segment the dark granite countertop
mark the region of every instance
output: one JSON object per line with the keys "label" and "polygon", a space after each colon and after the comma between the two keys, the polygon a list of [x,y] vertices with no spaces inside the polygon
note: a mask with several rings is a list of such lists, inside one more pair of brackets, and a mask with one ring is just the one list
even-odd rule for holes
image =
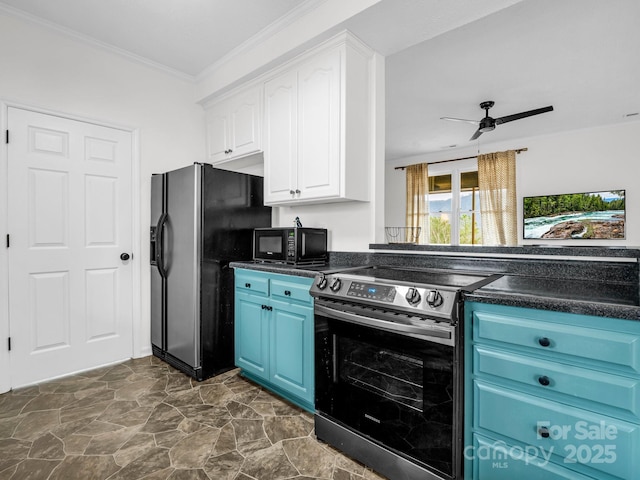
{"label": "dark granite countertop", "polygon": [[329,273],[333,270],[342,270],[340,269],[351,267],[352,265],[327,264],[319,266],[313,266],[305,265],[297,266],[285,264],[269,262],[247,261],[240,262],[231,262],[230,266],[234,268],[241,268],[289,275],[313,278],[320,271]]}
{"label": "dark granite countertop", "polygon": [[[637,283],[562,278],[550,278],[546,276],[520,275],[506,273],[488,285],[464,295],[465,300],[478,302],[590,315],[635,320],[640,320],[640,290]],[[282,274],[313,278],[319,272],[329,272],[357,266],[349,261],[349,256],[337,261],[331,261],[323,266],[295,266],[275,263],[247,261],[243,262],[231,262],[230,267],[243,268]]]}
{"label": "dark granite countertop", "polygon": [[518,275],[503,275],[501,278],[473,292],[465,294],[465,300],[480,302],[583,314],[636,320],[640,320],[640,305],[638,284],[629,283],[604,282],[593,280],[542,278]]}

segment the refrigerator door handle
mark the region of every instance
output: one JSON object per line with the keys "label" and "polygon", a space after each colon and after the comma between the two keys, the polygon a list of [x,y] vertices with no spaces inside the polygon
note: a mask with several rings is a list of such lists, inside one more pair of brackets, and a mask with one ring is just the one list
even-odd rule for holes
{"label": "refrigerator door handle", "polygon": [[156,249],[156,264],[160,275],[163,279],[167,279],[167,273],[165,269],[164,260],[164,228],[166,223],[167,217],[167,213],[162,213],[158,221],[156,229],[157,234],[156,235],[157,248]]}

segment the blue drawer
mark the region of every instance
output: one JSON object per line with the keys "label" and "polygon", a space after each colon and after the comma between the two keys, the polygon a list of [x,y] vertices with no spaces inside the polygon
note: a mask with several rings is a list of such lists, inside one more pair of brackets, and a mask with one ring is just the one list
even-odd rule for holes
{"label": "blue drawer", "polygon": [[475,380],[474,385],[475,398],[473,427],[504,435],[532,448],[559,456],[561,463],[594,469],[624,480],[637,480],[640,469],[640,425],[630,423],[560,403],[554,402]]}
{"label": "blue drawer", "polygon": [[640,379],[636,379],[575,366],[568,365],[482,346],[474,346],[473,369],[476,375],[491,375],[527,385],[539,391],[538,395],[544,396],[551,392],[570,396],[566,401],[575,402],[578,398],[598,405],[589,405],[590,409],[603,410],[618,409],[627,413],[634,422],[640,419]]}
{"label": "blue drawer", "polygon": [[309,292],[313,279],[302,278],[297,282],[277,280],[275,279],[271,281],[271,297],[287,301],[293,300],[299,303],[311,306],[313,303],[313,299],[310,295]]}
{"label": "blue drawer", "polygon": [[269,278],[260,272],[251,271],[240,269],[235,269],[235,286],[238,291],[243,291],[266,296],[269,294]]}
{"label": "blue drawer", "polygon": [[583,362],[594,362],[607,363],[619,370],[640,374],[640,334],[612,331],[604,329],[588,328],[573,324],[563,324],[509,315],[509,316],[479,311],[474,311],[473,316],[473,338],[475,342],[495,341],[548,354],[566,355]]}
{"label": "blue drawer", "polygon": [[[588,480],[592,478],[583,475],[550,461],[548,457],[538,456],[536,449],[511,445],[479,435],[474,435],[473,449],[468,447],[465,451],[466,458],[474,461],[473,480]],[[470,478],[467,474],[466,478]]]}

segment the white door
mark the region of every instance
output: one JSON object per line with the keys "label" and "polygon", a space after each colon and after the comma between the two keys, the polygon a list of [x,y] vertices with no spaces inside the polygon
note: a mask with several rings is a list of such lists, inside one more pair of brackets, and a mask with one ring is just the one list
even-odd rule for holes
{"label": "white door", "polygon": [[132,254],[132,133],[126,131],[15,108],[8,108],[9,143],[8,160],[9,303],[11,386],[17,387],[132,357],[132,259],[122,260],[121,253]]}

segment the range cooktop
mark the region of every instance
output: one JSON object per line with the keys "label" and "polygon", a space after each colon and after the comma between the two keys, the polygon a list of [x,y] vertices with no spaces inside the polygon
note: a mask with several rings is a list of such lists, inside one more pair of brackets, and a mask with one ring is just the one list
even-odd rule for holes
{"label": "range cooktop", "polygon": [[472,291],[500,277],[500,275],[494,275],[454,270],[424,269],[384,266],[363,266],[318,274],[311,288],[310,292],[314,297],[387,309],[397,310],[416,315],[430,315],[451,321],[455,314],[457,300],[461,291]]}
{"label": "range cooktop", "polygon": [[365,277],[371,280],[391,283],[398,282],[401,284],[412,284],[424,286],[455,287],[464,290],[470,291],[480,287],[500,277],[500,275],[483,274],[478,272],[473,272],[453,270],[406,268],[402,267],[380,266],[366,266],[353,269],[347,269],[339,273],[341,273],[349,277],[354,276]]}

